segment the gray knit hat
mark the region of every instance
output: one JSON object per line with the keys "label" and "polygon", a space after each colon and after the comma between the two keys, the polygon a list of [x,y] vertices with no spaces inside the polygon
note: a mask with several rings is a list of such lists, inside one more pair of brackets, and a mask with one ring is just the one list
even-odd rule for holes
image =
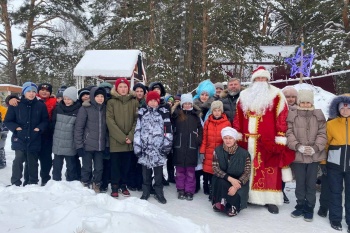
{"label": "gray knit hat", "polygon": [[224,90],[224,85],[220,82],[218,82],[214,84],[215,88],[219,88],[223,90]]}
{"label": "gray knit hat", "polygon": [[73,86],[69,87],[63,92],[63,97],[65,97],[65,96],[72,100],[74,101],[72,102],[76,102],[77,100],[77,89]]}
{"label": "gray knit hat", "polygon": [[313,106],[314,102],[314,94],[312,90],[308,90],[304,89],[305,90],[299,90],[298,93],[298,98],[297,96],[298,104],[300,104],[302,102],[310,102]]}
{"label": "gray knit hat", "polygon": [[191,103],[193,106],[193,98],[191,93],[187,93],[189,94],[182,94],[181,97],[181,106],[185,103]]}
{"label": "gray knit hat", "polygon": [[223,111],[223,103],[220,101],[213,101],[211,105],[211,108],[210,109],[212,113],[214,109],[220,109],[222,113]]}

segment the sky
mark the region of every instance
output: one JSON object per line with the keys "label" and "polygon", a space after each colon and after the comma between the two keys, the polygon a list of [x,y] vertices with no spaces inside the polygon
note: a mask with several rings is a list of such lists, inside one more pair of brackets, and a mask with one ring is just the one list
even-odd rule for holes
{"label": "sky", "polygon": [[[83,231],[87,233],[101,232],[108,233],[116,232],[155,233],[217,233],[234,233],[264,232],[268,233],[281,232],[293,233],[298,232],[311,232],[324,233],[337,232],[330,227],[329,219],[320,217],[315,213],[313,222],[307,222],[300,218],[292,218],[290,214],[296,205],[294,192],[295,188],[295,182],[287,183],[285,191],[291,202],[280,206],[280,213],[276,215],[269,213],[264,206],[250,205],[235,217],[230,218],[223,214],[214,212],[208,200],[208,196],[204,195],[202,189],[194,197],[194,201],[178,200],[175,185],[171,184],[163,189],[168,202],[164,205],[159,203],[151,196],[148,201],[140,200],[141,192],[131,192],[131,198],[120,197],[116,200],[110,196],[110,188],[106,194],[96,194],[91,190],[83,187],[80,182],[50,181],[43,187],[36,185],[28,185],[24,187],[6,186],[10,184],[11,168],[15,152],[11,150],[10,133],[6,143],[7,167],[0,170],[0,232],[29,233],[55,233],[70,232],[79,233]],[[320,97],[330,95],[321,89],[316,88],[315,103],[325,109],[327,108],[327,102]],[[317,200],[315,212],[319,209],[319,193],[317,193]],[[345,220],[342,227],[346,227]]]}

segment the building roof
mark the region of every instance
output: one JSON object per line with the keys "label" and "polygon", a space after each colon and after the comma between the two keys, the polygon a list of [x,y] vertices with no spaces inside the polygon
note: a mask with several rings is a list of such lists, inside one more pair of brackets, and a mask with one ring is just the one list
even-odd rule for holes
{"label": "building roof", "polygon": [[73,76],[82,76],[97,77],[101,76],[106,77],[131,77],[132,75],[138,60],[138,56],[142,52],[139,50],[87,50],[82,58],[74,69]]}

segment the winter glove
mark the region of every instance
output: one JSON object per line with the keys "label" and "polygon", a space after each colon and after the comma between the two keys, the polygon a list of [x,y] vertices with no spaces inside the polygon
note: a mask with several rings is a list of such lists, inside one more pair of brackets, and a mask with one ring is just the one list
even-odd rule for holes
{"label": "winter glove", "polygon": [[315,152],[313,148],[309,146],[305,146],[304,149],[305,147],[303,155],[304,154],[305,155],[312,156]]}
{"label": "winter glove", "polygon": [[327,176],[327,171],[326,164],[321,164],[319,165],[321,169],[323,175]]}
{"label": "winter glove", "polygon": [[302,145],[300,146],[299,146],[297,150],[301,153],[304,154],[305,148],[306,147]]}
{"label": "winter glove", "polygon": [[77,148],[77,153],[79,157],[83,157],[84,155],[84,149],[83,148],[79,148],[78,150]]}

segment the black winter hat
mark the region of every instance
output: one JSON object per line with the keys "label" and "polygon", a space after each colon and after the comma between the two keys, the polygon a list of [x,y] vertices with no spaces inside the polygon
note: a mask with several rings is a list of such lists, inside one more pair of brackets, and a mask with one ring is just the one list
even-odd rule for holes
{"label": "black winter hat", "polygon": [[133,88],[133,91],[136,91],[137,88],[142,88],[144,92],[144,94],[146,94],[146,90],[147,91],[145,86],[141,83],[136,83]]}
{"label": "black winter hat", "polygon": [[42,89],[47,89],[50,93],[51,96],[52,92],[52,85],[48,83],[41,83],[43,84],[39,84],[38,88],[38,92]]}
{"label": "black winter hat", "polygon": [[78,99],[81,103],[82,101],[82,97],[85,95],[90,95],[90,90],[86,88],[83,88],[79,90],[78,93]]}

